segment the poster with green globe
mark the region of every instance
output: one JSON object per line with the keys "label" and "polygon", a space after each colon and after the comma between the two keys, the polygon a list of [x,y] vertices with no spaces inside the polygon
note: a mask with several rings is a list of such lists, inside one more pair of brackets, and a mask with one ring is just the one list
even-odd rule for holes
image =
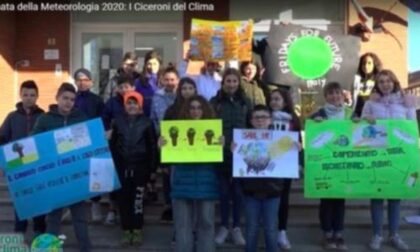
{"label": "poster with green globe", "polygon": [[419,135],[416,121],[404,120],[378,120],[374,126],[365,122],[355,123],[349,120],[329,120],[321,122],[316,122],[308,119],[305,126],[305,161],[304,194],[306,198],[352,198],[369,199],[373,198],[390,199],[411,199],[420,198],[420,176]]}
{"label": "poster with green globe", "polygon": [[265,70],[263,78],[266,82],[294,86],[304,86],[310,89],[322,88],[322,86],[331,81],[336,81],[342,84],[346,88],[350,88],[354,81],[354,77],[357,71],[360,46],[360,39],[356,37],[335,32],[327,26],[327,30],[314,29],[298,25],[288,24],[272,24],[267,39],[267,43],[264,53],[264,60]]}

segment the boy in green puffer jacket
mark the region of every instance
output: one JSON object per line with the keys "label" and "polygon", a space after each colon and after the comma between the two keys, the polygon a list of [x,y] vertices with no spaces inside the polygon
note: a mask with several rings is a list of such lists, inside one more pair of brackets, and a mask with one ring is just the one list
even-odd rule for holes
{"label": "boy in green puffer jacket", "polygon": [[[87,119],[82,112],[74,108],[74,106],[76,95],[76,89],[71,83],[62,83],[58,90],[56,97],[57,104],[51,105],[49,112],[40,116],[37,120],[33,129],[32,134],[40,133],[82,122]],[[86,252],[90,251],[90,241],[88,231],[87,215],[85,202],[82,201],[69,206],[71,212],[74,229],[79,242],[79,248],[81,252]],[[58,235],[60,234],[60,227],[63,208],[62,208],[51,211],[47,216],[47,233]]]}

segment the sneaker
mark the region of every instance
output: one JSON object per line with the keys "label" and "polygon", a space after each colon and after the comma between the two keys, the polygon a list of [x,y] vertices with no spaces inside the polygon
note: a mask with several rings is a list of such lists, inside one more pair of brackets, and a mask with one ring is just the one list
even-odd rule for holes
{"label": "sneaker", "polygon": [[132,235],[132,245],[142,245],[143,241],[143,234],[142,230],[138,229],[139,230],[133,230]]}
{"label": "sneaker", "polygon": [[105,224],[108,225],[115,225],[116,223],[116,215],[115,211],[109,211],[105,219]]}
{"label": "sneaker", "polygon": [[333,234],[325,234],[324,241],[324,245],[323,245],[326,250],[332,250],[337,248],[335,240],[333,236],[331,235]]}
{"label": "sneaker", "polygon": [[161,216],[161,221],[169,222],[173,221],[173,214],[172,209],[173,208],[169,207],[165,209]]}
{"label": "sneaker", "polygon": [[101,221],[102,219],[102,215],[101,206],[99,202],[92,202],[91,211],[92,217],[92,221],[97,222]]}
{"label": "sneaker", "polygon": [[340,237],[336,237],[335,240],[336,248],[337,250],[346,251],[348,250],[348,248],[345,244],[343,237],[339,236]]}
{"label": "sneaker", "polygon": [[381,248],[382,243],[383,239],[382,237],[378,235],[374,235],[372,238],[372,239],[369,244],[370,249],[372,250],[379,251]]}
{"label": "sneaker", "polygon": [[291,245],[289,241],[285,230],[281,230],[278,232],[277,241],[278,245],[281,249],[285,250],[289,250],[291,249]]}
{"label": "sneaker", "polygon": [[240,228],[238,227],[237,227],[232,230],[232,239],[234,244],[237,245],[241,246],[245,246],[245,240],[242,233]]}
{"label": "sneaker", "polygon": [[409,247],[402,239],[398,234],[392,235],[389,239],[390,244],[397,249],[403,251],[408,251],[409,249]]}
{"label": "sneaker", "polygon": [[215,237],[215,242],[217,245],[221,245],[224,244],[229,235],[229,231],[226,227],[222,226],[221,226],[218,231]]}
{"label": "sneaker", "polygon": [[131,231],[127,230],[126,229],[123,233],[123,234],[121,238],[121,246],[126,247],[130,246],[132,243],[132,235]]}

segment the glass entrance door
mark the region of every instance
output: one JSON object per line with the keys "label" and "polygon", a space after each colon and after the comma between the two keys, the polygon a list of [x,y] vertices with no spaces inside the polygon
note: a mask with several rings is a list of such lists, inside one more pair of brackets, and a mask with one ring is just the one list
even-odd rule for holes
{"label": "glass entrance door", "polygon": [[133,51],[139,56],[137,70],[141,72],[143,65],[145,54],[151,50],[155,50],[161,55],[164,67],[169,63],[177,64],[180,61],[182,53],[182,24],[74,24],[73,29],[73,36],[71,60],[71,72],[74,72],[77,68],[83,67],[91,71],[93,76],[94,84],[92,91],[103,96],[107,91],[109,81],[115,74],[121,63],[124,52]]}

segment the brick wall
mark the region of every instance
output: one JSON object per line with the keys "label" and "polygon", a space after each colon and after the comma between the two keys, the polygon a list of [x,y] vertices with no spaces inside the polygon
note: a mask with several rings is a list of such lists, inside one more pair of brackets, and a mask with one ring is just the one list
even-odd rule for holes
{"label": "brick wall", "polygon": [[[407,77],[408,67],[407,51],[408,45],[408,30],[406,26],[392,22],[386,22],[382,25],[397,37],[401,44],[402,49],[398,43],[391,35],[383,33],[373,33],[369,42],[362,42],[361,47],[361,53],[370,52],[376,53],[380,58],[384,67],[392,70],[395,72],[403,87],[408,87],[408,75]],[[394,0],[384,0],[380,1],[366,0],[359,0],[359,3],[364,7],[372,7],[386,11],[397,1]],[[408,18],[408,8],[400,3],[397,3],[391,12],[396,15],[405,20]],[[354,7],[349,2],[349,25],[351,26],[360,21]],[[380,18],[382,15],[378,11],[374,18]]]}
{"label": "brick wall", "polygon": [[[30,61],[30,66],[25,68],[20,67],[19,74],[18,84],[27,79],[33,79],[38,84],[40,91],[39,103],[42,108],[47,109],[48,105],[55,102],[55,94],[58,87],[61,83],[68,80],[70,44],[70,14],[63,12],[21,12],[16,14],[16,49],[15,56],[16,60],[21,60],[26,59]],[[44,60],[44,49],[59,49],[59,60]],[[55,70],[56,64],[61,64],[62,71],[62,75],[56,75]]]}
{"label": "brick wall", "polygon": [[5,117],[14,107],[14,101],[13,97],[14,91],[14,77],[13,68],[15,60],[15,14],[12,12],[3,12],[0,16],[0,82],[0,124]]}

